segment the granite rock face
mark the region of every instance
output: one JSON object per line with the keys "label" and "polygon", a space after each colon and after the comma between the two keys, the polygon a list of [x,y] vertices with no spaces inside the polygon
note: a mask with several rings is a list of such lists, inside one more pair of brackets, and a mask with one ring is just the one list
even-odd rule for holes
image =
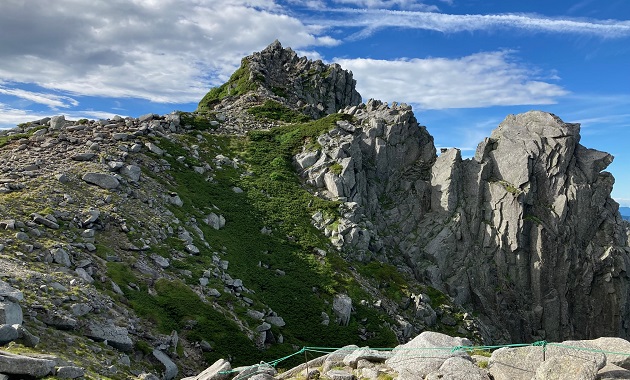
{"label": "granite rock face", "polygon": [[601,336],[628,336],[628,274],[626,270],[630,256],[627,227],[621,220],[617,204],[610,196],[614,180],[611,174],[603,171],[614,159],[608,154],[580,145],[580,125],[565,123],[555,115],[538,111],[508,116],[490,136],[480,143],[474,158],[463,160],[459,149],[447,149],[437,158],[432,137],[418,123],[408,106],[371,101],[366,104],[341,110],[354,116],[354,123],[339,122],[338,127],[317,139],[322,148],[316,151],[305,150],[295,156],[295,164],[308,185],[314,186],[321,197],[343,201],[346,211],[333,227],[320,215],[313,215],[313,223],[327,233],[335,245],[365,262],[374,259],[391,263],[414,274],[416,278],[452,296],[457,303],[479,312],[487,328],[486,338],[493,341],[531,341],[541,339],[582,339]]}
{"label": "granite rock face", "polygon": [[[259,85],[255,95],[267,98],[271,98],[314,118],[318,118],[336,112],[340,109],[350,106],[358,105],[361,101],[361,95],[355,90],[356,83],[351,72],[343,69],[337,64],[326,65],[320,60],[312,61],[305,57],[300,57],[290,48],[283,48],[280,42],[276,40],[262,51],[243,58],[241,67],[248,71],[248,81]],[[200,109],[207,106],[202,99]]]}

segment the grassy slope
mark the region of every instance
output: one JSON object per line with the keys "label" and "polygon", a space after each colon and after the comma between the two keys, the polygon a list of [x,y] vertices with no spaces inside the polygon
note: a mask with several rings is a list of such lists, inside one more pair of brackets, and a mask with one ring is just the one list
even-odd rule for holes
{"label": "grassy slope", "polygon": [[[349,275],[344,262],[336,252],[329,250],[326,259],[313,254],[313,248],[328,249],[328,240],[310,224],[310,215],[319,210],[334,214],[339,204],[314,197],[302,187],[292,167],[291,158],[303,144],[312,141],[323,132],[332,128],[337,120],[348,116],[332,115],[327,118],[303,124],[293,124],[266,131],[250,132],[247,139],[204,134],[202,140],[194,139],[185,142],[198,144],[208,163],[218,153],[229,157],[242,156],[251,175],[242,175],[245,170],[228,167],[215,171],[215,181],[209,183],[204,176],[191,170],[189,166],[199,164],[177,143],[161,140],[158,144],[169,152],[172,178],[170,189],[178,194],[184,202],[183,208],[172,207],[171,211],[181,220],[188,220],[192,215],[199,221],[216,206],[227,221],[225,228],[217,231],[200,222],[206,240],[212,245],[209,249],[198,243],[201,255],[173,262],[173,270],[187,269],[194,273],[189,281],[192,286],[205,270],[211,266],[213,252],[218,252],[222,259],[231,262],[228,271],[233,278],[240,278],[255,294],[245,294],[256,302],[252,308],[260,311],[265,303],[285,319],[287,325],[280,329],[273,327],[274,334],[283,334],[285,343],[271,346],[268,350],[259,351],[239,333],[237,325],[206,304],[195,302],[198,296],[179,284],[162,280],[155,286],[158,296],[151,296],[145,291],[125,290],[133,306],[140,315],[155,321],[164,334],[174,329],[180,332],[189,320],[196,320],[198,328],[185,333],[191,341],[204,339],[214,344],[215,351],[205,355],[209,363],[221,357],[231,357],[234,365],[250,364],[292,353],[295,346],[311,345],[336,347],[354,343],[375,346],[391,346],[397,343],[392,332],[381,327],[384,318],[371,309],[355,304],[357,311],[349,326],[342,327],[332,323],[328,326],[321,326],[321,312],[325,311],[332,317],[332,296],[338,292],[348,292],[355,297],[365,296]],[[222,307],[243,316],[246,310],[245,305],[233,296],[224,295],[216,301]],[[367,342],[359,341],[357,331],[362,326],[375,333],[375,337]],[[122,268],[111,268],[122,277],[116,282],[127,283],[135,279]],[[235,185],[246,191],[239,194],[231,190]],[[268,235],[260,232],[264,226],[274,231]],[[222,285],[216,280],[209,285],[222,290]],[[251,329],[260,322],[246,319]],[[187,157],[183,163],[176,161],[177,156]],[[286,275],[277,275],[276,269],[283,271]],[[185,140],[192,139],[191,135],[181,137]],[[259,263],[266,264],[270,268],[260,267]]]}

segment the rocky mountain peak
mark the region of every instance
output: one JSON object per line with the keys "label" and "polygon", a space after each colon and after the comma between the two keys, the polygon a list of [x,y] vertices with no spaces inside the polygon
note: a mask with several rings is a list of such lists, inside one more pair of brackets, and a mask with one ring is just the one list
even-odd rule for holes
{"label": "rocky mountain peak", "polygon": [[[55,354],[44,359],[1,353],[0,373],[35,378],[55,375],[61,378],[158,378],[152,373],[161,371],[165,380],[187,376],[191,379],[225,378],[233,364],[241,379],[250,375],[240,366],[292,355],[299,346],[344,347],[343,352],[314,360],[329,378],[378,377],[436,378],[456,367],[451,359],[423,364],[425,355],[410,357],[408,347],[452,347],[450,356],[471,343],[524,343],[630,335],[630,224],[622,220],[616,203],[610,196],[614,178],[604,170],[613,160],[612,155],[580,145],[580,127],[540,110],[509,116],[478,147],[474,158],[464,158],[459,148],[444,149],[438,156],[432,137],[408,105],[371,100],[361,105],[352,74],[337,65],[308,60],[277,42],[245,58],[227,83],[208,92],[197,112],[95,120],[68,120],[61,115],[28,122],[0,133],[0,342],[11,353]],[[538,355],[530,364],[510,353],[523,370],[506,361],[505,350],[496,350],[483,371],[466,358],[461,378],[469,379],[473,369],[483,378],[514,379],[512,368],[527,376],[547,368]],[[387,358],[356,346],[373,375],[358,371],[359,356],[346,350],[352,343],[386,348],[409,341],[402,357]],[[582,344],[630,353],[627,342],[616,339]],[[311,378],[300,369],[272,375],[278,379]],[[407,365],[432,369],[411,372]],[[523,356],[537,347],[521,347]],[[434,332],[467,337],[454,339]]]}
{"label": "rocky mountain peak", "polygon": [[283,48],[280,42],[277,40],[261,51],[243,58],[240,68],[235,72],[227,83],[210,91],[199,104],[199,112],[217,108],[223,108],[228,104],[232,104],[241,97],[239,105],[245,108],[269,99],[316,119],[334,113],[347,106],[359,105],[362,96],[356,91],[356,83],[351,72],[343,69],[337,64],[326,64],[319,60],[310,60],[306,57],[299,57],[291,48]]}

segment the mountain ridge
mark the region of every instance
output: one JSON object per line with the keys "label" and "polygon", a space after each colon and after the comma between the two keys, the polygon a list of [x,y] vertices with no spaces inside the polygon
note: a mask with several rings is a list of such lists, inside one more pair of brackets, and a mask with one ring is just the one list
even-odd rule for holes
{"label": "mountain ridge", "polygon": [[[196,111],[106,120],[67,120],[62,115],[31,122],[0,133],[0,208],[0,262],[7,287],[23,293],[23,299],[4,297],[3,306],[25,312],[9,319],[44,340],[30,347],[18,342],[14,349],[51,353],[101,378],[122,378],[163,370],[164,379],[195,374],[222,357],[238,366],[290,354],[299,346],[360,344],[390,346],[410,340],[424,330],[436,330],[482,342],[528,341],[537,339],[590,338],[603,334],[628,335],[620,320],[626,315],[628,232],[610,195],[613,177],[603,171],[613,157],[579,145],[579,128],[543,111],[510,116],[479,146],[475,159],[463,160],[457,148],[437,154],[432,137],[407,105],[370,100],[360,104],[351,74],[338,66],[305,60],[276,41],[262,52],[243,58],[243,65],[225,85],[210,91]],[[587,315],[575,317],[568,309],[569,302]],[[81,349],[67,353],[68,341]],[[559,264],[550,269],[542,264],[555,260]],[[579,295],[588,292],[599,295],[593,299]]]}

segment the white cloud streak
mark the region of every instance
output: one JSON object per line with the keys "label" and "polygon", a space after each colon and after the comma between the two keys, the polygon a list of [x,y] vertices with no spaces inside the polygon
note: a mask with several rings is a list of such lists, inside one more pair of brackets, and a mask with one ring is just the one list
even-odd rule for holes
{"label": "white cloud streak", "polygon": [[18,98],[45,105],[54,110],[61,108],[66,108],[78,106],[78,101],[70,97],[30,91],[17,88],[5,88],[0,85],[0,94],[10,95]]}
{"label": "white cloud streak", "polygon": [[430,58],[426,59],[403,59],[392,61],[369,59],[336,59],[344,67],[352,70],[357,81],[359,92],[366,98],[389,99],[416,104],[425,109],[470,108],[504,105],[543,104],[554,104],[556,97],[566,95],[567,91],[556,85],[537,80],[535,76],[535,71],[513,61],[510,52],[501,51],[475,54],[458,59]]}
{"label": "white cloud streak", "polygon": [[366,38],[380,28],[398,28],[430,30],[445,33],[488,31],[499,29],[516,29],[536,33],[544,32],[583,35],[591,35],[606,38],[630,37],[630,22],[615,20],[593,20],[552,18],[535,15],[520,14],[468,15],[449,14],[430,12],[403,11],[384,9],[370,9],[344,8],[329,10],[329,11],[346,14],[349,16],[339,20],[321,21],[326,25],[337,27],[363,27],[362,31],[354,35],[353,38]]}
{"label": "white cloud streak", "polygon": [[357,7],[361,7],[373,9],[384,9],[397,8],[406,10],[429,11],[438,11],[439,9],[437,6],[424,4],[414,0],[333,0],[334,4],[353,5]]}

